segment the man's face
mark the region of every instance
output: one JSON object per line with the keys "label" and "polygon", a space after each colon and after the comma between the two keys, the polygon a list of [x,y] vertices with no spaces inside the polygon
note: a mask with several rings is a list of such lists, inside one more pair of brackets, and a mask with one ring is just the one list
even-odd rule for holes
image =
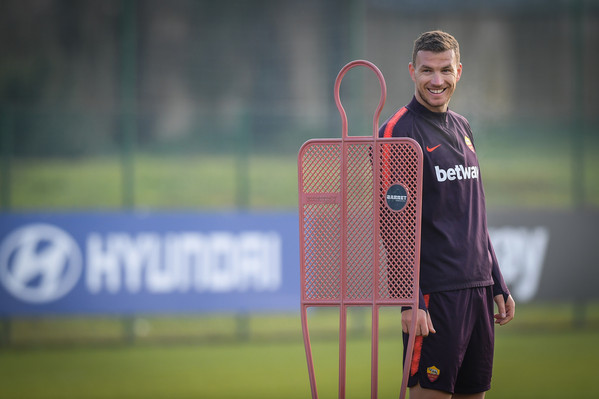
{"label": "man's face", "polygon": [[420,103],[433,112],[446,112],[452,95],[455,90],[456,85],[460,78],[462,70],[462,65],[457,63],[456,57],[453,49],[438,53],[429,51],[419,51],[416,57],[415,64],[411,63],[409,65],[410,74],[415,84],[415,96]]}

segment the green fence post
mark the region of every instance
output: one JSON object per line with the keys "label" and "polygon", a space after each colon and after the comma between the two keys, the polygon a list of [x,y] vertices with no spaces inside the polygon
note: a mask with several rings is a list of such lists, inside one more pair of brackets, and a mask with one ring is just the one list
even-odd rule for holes
{"label": "green fence post", "polygon": [[570,16],[571,32],[570,36],[571,42],[573,72],[569,75],[572,76],[572,105],[571,122],[572,174],[572,204],[575,209],[579,209],[586,205],[585,185],[584,136],[583,120],[584,116],[583,82],[584,76],[584,23],[583,0],[576,0],[571,3]]}
{"label": "green fence post", "polygon": [[244,109],[238,116],[238,122],[235,147],[236,149],[235,159],[236,167],[236,186],[235,201],[237,209],[246,210],[249,208],[249,161],[250,131],[248,123],[248,110]]}
{"label": "green fence post", "polygon": [[235,324],[236,328],[235,330],[235,334],[237,341],[244,342],[249,341],[251,333],[250,330],[250,315],[247,313],[242,311],[235,314]]}
{"label": "green fence post", "polygon": [[[364,86],[365,82],[363,76],[364,71],[359,71],[348,83],[348,93],[352,96],[349,97],[348,110],[349,125],[348,134],[354,136],[366,136],[372,134],[371,128],[369,130],[368,118],[364,116],[371,111],[365,109],[366,102],[364,98],[365,93]],[[365,58],[364,48],[366,6],[364,0],[351,0],[349,3],[349,23],[350,29],[349,33],[350,41],[350,47],[349,52],[351,61]]]}
{"label": "green fence post", "polygon": [[136,320],[135,316],[131,315],[126,315],[121,318],[122,334],[123,340],[126,345],[133,345],[136,340],[136,335],[135,326]]}
{"label": "green fence post", "polygon": [[11,337],[11,319],[7,317],[5,318],[1,318],[0,321],[0,348],[7,347],[10,345]]}
{"label": "green fence post", "polygon": [[587,324],[588,308],[588,300],[583,298],[578,298],[574,300],[572,311],[572,326],[577,329],[585,328]]}
{"label": "green fence post", "polygon": [[11,207],[11,169],[13,145],[13,116],[11,110],[7,108],[3,110],[0,116],[0,131],[1,139],[0,144],[1,148],[0,155],[2,159],[1,163],[0,182],[0,195],[1,209],[4,213],[10,211]]}
{"label": "green fence post", "polygon": [[138,127],[137,122],[137,53],[136,0],[126,0],[122,3],[120,31],[121,35],[120,44],[121,53],[120,58],[121,63],[120,76],[120,99],[121,103],[120,126],[122,137],[123,204],[127,208],[133,208],[135,201],[135,185],[133,156],[135,139]]}

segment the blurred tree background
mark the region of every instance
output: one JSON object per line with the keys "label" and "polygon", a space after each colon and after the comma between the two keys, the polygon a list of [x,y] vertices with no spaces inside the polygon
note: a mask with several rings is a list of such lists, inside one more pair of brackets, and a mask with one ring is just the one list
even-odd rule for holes
{"label": "blurred tree background", "polygon": [[[374,62],[385,75],[389,92],[383,119],[410,100],[414,88],[407,69],[414,39],[424,30],[441,29],[451,32],[460,41],[464,74],[450,108],[468,117],[477,137],[491,206],[566,207],[599,205],[597,166],[594,155],[599,146],[595,131],[599,101],[599,78],[593,67],[599,60],[599,2],[592,0],[398,1],[382,0],[272,1],[148,0],[4,0],[0,5],[0,127],[2,152],[1,197],[3,210],[142,207],[146,208],[295,207],[295,182],[282,186],[289,196],[260,195],[261,187],[280,180],[294,180],[295,154],[305,139],[340,135],[340,123],[331,92],[336,74],[350,60],[362,58]],[[370,115],[378,102],[379,85],[369,71],[352,71],[342,86],[342,98],[350,115],[350,135],[370,135]],[[60,186],[71,198],[53,200]],[[83,181],[65,176],[76,170]],[[90,192],[88,198],[76,192]]]}

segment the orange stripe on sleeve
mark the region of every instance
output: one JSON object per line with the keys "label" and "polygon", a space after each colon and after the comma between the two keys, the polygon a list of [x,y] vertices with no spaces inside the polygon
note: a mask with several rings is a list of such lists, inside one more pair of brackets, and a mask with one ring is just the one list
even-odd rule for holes
{"label": "orange stripe on sleeve", "polygon": [[407,107],[403,107],[390,119],[385,128],[384,135],[383,137],[388,138],[392,137],[392,135],[393,129],[401,117],[407,112]]}
{"label": "orange stripe on sleeve", "polygon": [[[382,169],[383,191],[384,193],[389,188],[392,183],[392,179],[390,165],[390,156],[389,149],[386,145],[383,149],[382,158]],[[388,122],[385,128],[383,138],[391,138],[395,126],[399,120],[407,111],[407,107],[402,107]]]}

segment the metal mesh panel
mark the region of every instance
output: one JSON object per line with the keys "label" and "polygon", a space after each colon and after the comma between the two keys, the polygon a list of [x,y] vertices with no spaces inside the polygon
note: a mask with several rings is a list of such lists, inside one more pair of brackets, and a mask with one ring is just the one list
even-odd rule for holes
{"label": "metal mesh panel", "polygon": [[305,251],[305,294],[307,299],[315,299],[332,300],[339,299],[341,294],[341,238],[340,207],[336,205],[318,204],[320,205],[308,205],[304,207]]}
{"label": "metal mesh panel", "polygon": [[[352,304],[378,303],[393,304],[414,298],[415,268],[418,262],[417,241],[419,194],[419,152],[413,143],[401,139],[361,141],[353,142],[350,138],[345,140],[312,141],[307,143],[300,153],[300,206],[302,210],[302,232],[303,260],[302,289],[303,299],[309,302],[327,301]],[[405,206],[400,210],[393,210],[385,203],[388,187],[398,184],[405,188],[407,195]]]}
{"label": "metal mesh panel", "polygon": [[340,144],[325,144],[321,145],[311,145],[307,147],[302,159],[302,164],[303,178],[302,184],[304,193],[339,193],[341,189],[341,161]]}
{"label": "metal mesh panel", "polygon": [[[417,262],[416,244],[417,230],[417,204],[419,203],[417,181],[419,155],[413,146],[391,143],[380,143],[378,147],[379,153],[379,181],[378,192],[380,200],[380,229],[379,240],[380,260],[378,273],[379,281],[378,296],[383,299],[402,298],[412,298],[414,294],[414,266]],[[385,205],[387,189],[393,184],[401,184],[407,191],[407,201],[404,208],[400,211],[394,211]]]}
{"label": "metal mesh panel", "polygon": [[304,286],[305,298],[313,300],[339,300],[341,295],[341,206],[338,202],[341,188],[341,157],[339,144],[327,144],[323,145],[315,145],[307,147],[302,160],[303,178],[301,182],[303,192],[309,195],[303,209],[304,253],[305,271]]}
{"label": "metal mesh panel", "polygon": [[374,229],[373,198],[372,193],[373,182],[372,145],[366,144],[350,145],[346,146],[347,172],[347,191],[346,202],[347,222],[346,226],[347,236],[347,290],[345,297],[349,300],[368,300],[372,298],[373,283],[374,245],[375,241],[373,237]]}

